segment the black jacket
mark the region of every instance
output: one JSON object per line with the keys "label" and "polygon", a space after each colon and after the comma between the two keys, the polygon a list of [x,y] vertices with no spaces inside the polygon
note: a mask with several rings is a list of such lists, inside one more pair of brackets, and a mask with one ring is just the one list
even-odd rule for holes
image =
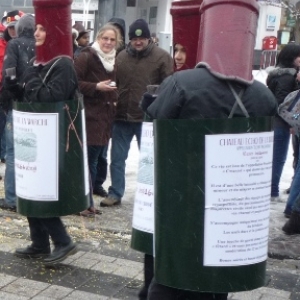
{"label": "black jacket", "polygon": [[24,74],[22,81],[24,101],[31,102],[56,102],[74,99],[75,92],[78,87],[78,83],[72,59],[65,57],[61,57],[43,66],[42,65],[29,67]]}
{"label": "black jacket", "polygon": [[[290,93],[294,91],[298,88],[296,80],[296,75],[297,71],[293,68],[283,68],[277,67],[270,71],[267,80],[267,85],[272,92],[276,99],[279,106],[283,102],[286,96]],[[275,119],[275,126],[286,127],[290,127],[281,117],[276,114]]]}
{"label": "black jacket", "polygon": [[[226,80],[214,76],[208,69],[202,67],[178,72],[164,80],[159,89],[157,99],[149,106],[147,111],[150,116],[155,119],[190,119],[213,118],[228,118],[235,102],[236,101],[228,85]],[[255,81],[251,84],[247,85],[233,81],[229,81],[238,94],[243,88],[244,92],[241,100],[250,116],[274,116],[277,111],[277,106],[275,98],[272,94],[262,83]],[[246,115],[238,107],[233,116],[236,117],[243,117]]]}
{"label": "black jacket", "polygon": [[[3,92],[1,96],[1,103],[4,109],[8,110],[12,109],[12,100],[20,100],[21,95],[18,88],[21,78],[28,67],[31,60],[35,54],[34,22],[34,17],[30,15],[20,18],[17,29],[18,37],[10,40],[7,44],[3,65],[2,71],[3,79]],[[7,79],[5,70],[9,68],[16,68],[16,79],[12,81]]]}
{"label": "black jacket", "polygon": [[[18,37],[10,40],[7,44],[3,65],[2,74],[4,79],[6,75],[6,69],[16,67],[16,77],[18,81],[21,78],[25,70],[29,65],[30,60],[34,57],[35,53],[34,23],[34,17],[30,15],[26,15],[20,20],[18,25],[16,29],[17,31]],[[4,81],[4,88],[10,84]]]}

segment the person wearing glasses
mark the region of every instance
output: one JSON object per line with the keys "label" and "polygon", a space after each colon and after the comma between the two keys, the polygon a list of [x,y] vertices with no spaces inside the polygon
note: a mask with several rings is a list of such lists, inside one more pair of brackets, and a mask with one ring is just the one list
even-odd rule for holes
{"label": "person wearing glasses", "polygon": [[116,60],[117,72],[117,84],[119,97],[118,99],[116,116],[112,133],[111,160],[110,168],[111,178],[111,185],[108,191],[108,196],[101,201],[100,206],[109,206],[120,205],[125,191],[125,162],[127,158],[131,142],[134,136],[137,138],[138,146],[140,145],[141,131],[144,114],[139,105],[141,99],[147,88],[147,85],[158,85],[167,77],[173,73],[173,59],[166,51],[160,48],[151,40],[150,31],[147,22],[142,19],[138,19],[131,24],[129,28],[129,43],[125,49],[119,53]]}
{"label": "person wearing glasses", "polygon": [[[88,146],[88,159],[91,181],[91,188],[93,189],[96,180],[98,157],[101,156],[106,157],[109,140],[111,136],[111,130],[113,121],[115,116],[117,99],[117,88],[115,84],[116,78],[115,62],[116,50],[122,42],[122,39],[118,29],[111,24],[106,24],[98,31],[95,42],[89,47],[84,48],[75,60],[75,68],[78,78],[80,91],[84,96],[84,101],[86,117],[87,144]],[[81,216],[92,216],[100,211],[95,209],[92,196],[90,206],[87,211],[81,212]]]}

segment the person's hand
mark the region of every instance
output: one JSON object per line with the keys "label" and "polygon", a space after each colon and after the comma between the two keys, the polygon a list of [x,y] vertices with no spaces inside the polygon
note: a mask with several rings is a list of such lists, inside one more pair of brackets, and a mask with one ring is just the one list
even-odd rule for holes
{"label": "person's hand", "polygon": [[118,88],[116,87],[110,86],[111,80],[105,80],[107,81],[102,81],[96,84],[96,90],[103,91],[114,91]]}
{"label": "person's hand", "polygon": [[11,78],[10,76],[5,76],[4,81],[5,79],[5,88],[9,90],[12,89],[14,89],[17,84],[18,84],[18,80],[16,78],[12,79]]}
{"label": "person's hand", "polygon": [[153,103],[157,96],[155,94],[155,96],[151,94],[146,92],[147,93],[144,93],[143,97],[140,103],[140,106],[144,112],[147,112],[148,107]]}

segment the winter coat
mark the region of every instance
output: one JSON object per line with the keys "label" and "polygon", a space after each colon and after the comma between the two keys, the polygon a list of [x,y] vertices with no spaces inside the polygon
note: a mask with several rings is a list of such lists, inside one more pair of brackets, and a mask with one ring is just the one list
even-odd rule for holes
{"label": "winter coat", "polygon": [[[8,110],[12,109],[12,102],[13,98],[17,99],[20,95],[14,92],[14,87],[12,86],[10,81],[4,79],[6,75],[6,69],[11,68],[16,68],[16,79],[18,84],[25,71],[28,67],[32,58],[34,57],[35,53],[34,22],[34,17],[30,15],[26,15],[17,22],[19,23],[16,29],[18,37],[10,40],[7,44],[3,64],[2,70],[3,82],[3,89],[8,90],[14,94],[12,98],[6,107]],[[14,86],[16,83],[14,81]],[[8,102],[8,98],[6,101]]]}
{"label": "winter coat", "polygon": [[21,81],[21,84],[24,88],[23,101],[30,102],[57,102],[69,100],[73,100],[75,97],[75,92],[78,87],[78,83],[72,59],[66,57],[62,57],[53,60],[49,63],[45,65],[31,66],[27,68]]}
{"label": "winter coat", "polygon": [[[157,99],[149,106],[147,112],[152,118],[163,119],[191,119],[214,118],[228,118],[235,102],[236,101],[226,81],[213,75],[207,68],[202,67],[189,70],[181,71],[166,79],[160,86]],[[262,83],[255,81],[250,85],[246,85],[238,82],[230,81],[232,86],[236,91],[238,95],[243,88],[242,101],[249,115],[253,117],[266,116],[272,116],[276,114],[277,110],[277,104],[273,95]],[[233,117],[246,117],[239,107],[237,109]]]}
{"label": "winter coat", "polygon": [[[0,38],[0,70],[2,70],[4,57],[5,53],[6,46],[7,42],[2,38]],[[0,89],[1,91],[2,83],[2,72],[0,72]]]}
{"label": "winter coat", "polygon": [[85,47],[75,61],[75,67],[79,82],[80,91],[84,96],[85,111],[86,117],[87,140],[87,144],[95,146],[98,145],[107,145],[111,136],[112,123],[115,117],[117,98],[117,91],[107,92],[96,90],[96,84],[102,81],[109,80],[116,81],[116,75],[115,70],[110,73],[106,71],[96,51],[91,47]]}
{"label": "winter coat", "polygon": [[119,95],[117,109],[116,120],[135,122],[142,122],[143,120],[144,114],[139,106],[140,101],[147,88],[147,85],[159,85],[167,77],[173,73],[173,59],[166,51],[158,47],[152,42],[150,42],[146,49],[139,52],[134,50],[130,45],[118,55],[116,60],[117,68],[117,84]]}
{"label": "winter coat", "polygon": [[[272,92],[276,99],[279,106],[283,102],[285,98],[289,93],[294,91],[298,88],[296,80],[296,75],[297,71],[293,68],[283,68],[277,67],[270,71],[266,81],[267,85]],[[275,117],[275,126],[290,126],[277,114]]]}
{"label": "winter coat", "polygon": [[[18,21],[18,26],[16,26],[17,38],[12,39],[7,43],[6,52],[3,65],[2,72],[3,78],[6,75],[5,70],[8,68],[16,67],[16,75],[17,79],[21,78],[25,70],[29,65],[30,60],[34,57],[35,53],[34,23],[34,17],[30,15],[26,15]],[[4,85],[5,88],[5,82]]]}

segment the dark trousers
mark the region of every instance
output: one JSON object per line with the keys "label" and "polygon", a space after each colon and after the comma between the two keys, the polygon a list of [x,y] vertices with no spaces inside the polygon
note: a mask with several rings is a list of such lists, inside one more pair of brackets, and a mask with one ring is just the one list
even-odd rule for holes
{"label": "dark trousers", "polygon": [[182,290],[169,287],[157,283],[153,279],[149,289],[148,300],[158,300],[156,299],[163,300],[227,300],[228,295],[227,293],[223,294],[203,293],[191,291]]}
{"label": "dark trousers", "polygon": [[151,283],[154,276],[154,259],[152,255],[145,254],[144,259],[144,285],[143,287],[138,294],[139,300],[147,300],[149,288]]}
{"label": "dark trousers", "polygon": [[102,185],[105,181],[107,177],[108,164],[107,159],[107,147],[105,152],[104,150],[98,157],[97,169],[96,178],[94,186],[94,189]]}
{"label": "dark trousers", "polygon": [[30,231],[30,235],[32,242],[33,247],[44,249],[50,246],[49,236],[52,239],[54,246],[64,246],[70,243],[71,239],[66,230],[64,225],[59,217],[45,218],[39,218],[27,217],[29,225]]}
{"label": "dark trousers", "polygon": [[293,162],[293,167],[294,171],[296,171],[297,165],[299,158],[299,140],[298,136],[293,134],[292,137],[293,154],[294,157]]}

